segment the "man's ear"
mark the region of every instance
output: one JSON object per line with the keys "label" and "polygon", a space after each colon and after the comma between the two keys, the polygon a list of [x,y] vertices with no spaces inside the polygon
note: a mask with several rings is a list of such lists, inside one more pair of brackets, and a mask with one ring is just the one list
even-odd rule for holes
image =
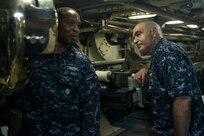
{"label": "man's ear", "polygon": [[156,27],[152,27],[151,32],[151,33],[154,39],[156,37],[157,31]]}

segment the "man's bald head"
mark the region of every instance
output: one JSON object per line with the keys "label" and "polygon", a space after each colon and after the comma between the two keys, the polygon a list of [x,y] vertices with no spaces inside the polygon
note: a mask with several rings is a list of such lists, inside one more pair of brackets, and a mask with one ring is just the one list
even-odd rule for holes
{"label": "man's bald head", "polygon": [[137,24],[143,23],[148,30],[150,30],[154,28],[156,29],[161,39],[163,36],[163,34],[161,28],[156,22],[152,21],[143,21]]}
{"label": "man's bald head", "polygon": [[58,9],[57,8],[58,18],[60,20],[61,20],[65,18],[67,18],[67,16],[78,16],[80,19],[80,17],[76,10],[72,8],[68,7],[62,7]]}

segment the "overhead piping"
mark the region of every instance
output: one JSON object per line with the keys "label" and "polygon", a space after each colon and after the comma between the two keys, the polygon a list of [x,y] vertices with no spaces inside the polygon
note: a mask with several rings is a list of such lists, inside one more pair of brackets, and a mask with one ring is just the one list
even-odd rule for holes
{"label": "overhead piping", "polygon": [[173,14],[163,11],[165,10],[160,9],[157,7],[147,4],[144,3],[140,1],[135,1],[130,3],[116,2],[108,2],[100,3],[96,5],[93,5],[88,7],[80,8],[80,9],[85,11],[81,11],[85,14],[89,14],[92,13],[88,10],[91,9],[89,10],[96,8],[97,10],[97,7],[112,5],[116,6],[116,5],[120,6],[124,6],[129,8],[130,10],[130,8],[143,11],[146,11],[157,14],[158,15],[171,19],[175,19],[184,21],[186,23],[190,23],[197,24],[197,22],[188,19],[188,16],[184,15],[182,15],[182,17],[175,16],[175,14]]}
{"label": "overhead piping", "polygon": [[203,5],[203,1],[188,1],[183,7],[187,8],[188,9],[194,9],[203,8],[204,4]]}

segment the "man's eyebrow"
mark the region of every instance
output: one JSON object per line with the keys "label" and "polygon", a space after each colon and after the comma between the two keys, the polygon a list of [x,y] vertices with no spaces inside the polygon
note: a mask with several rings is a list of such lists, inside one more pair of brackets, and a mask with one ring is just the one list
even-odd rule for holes
{"label": "man's eyebrow", "polygon": [[135,37],[136,36],[140,34],[142,32],[140,31],[136,31],[133,36]]}

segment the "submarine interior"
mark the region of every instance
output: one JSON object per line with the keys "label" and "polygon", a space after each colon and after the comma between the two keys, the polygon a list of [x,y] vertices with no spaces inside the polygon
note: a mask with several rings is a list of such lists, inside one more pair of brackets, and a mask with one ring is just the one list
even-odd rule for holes
{"label": "submarine interior", "polygon": [[161,27],[165,38],[175,42],[185,50],[192,61],[197,73],[198,82],[200,82],[200,72],[204,63],[204,0],[198,0],[126,0],[47,0],[8,0],[6,1],[0,1],[0,125],[1,131],[4,136],[16,136],[17,134],[21,119],[20,99],[25,86],[29,79],[30,70],[35,57],[54,53],[57,33],[57,18],[56,9],[62,7],[71,7],[77,10],[80,15],[82,23],[80,29],[80,39],[78,43],[79,48],[88,56],[94,65],[100,86],[101,116],[100,122],[101,126],[100,132],[102,136],[151,136],[153,132],[153,125],[151,109],[150,96],[148,85],[141,87],[132,79],[131,75],[135,73],[144,65],[149,64],[151,56],[141,56],[138,49],[133,42],[131,33],[136,23],[142,20],[151,20],[157,22]]}

